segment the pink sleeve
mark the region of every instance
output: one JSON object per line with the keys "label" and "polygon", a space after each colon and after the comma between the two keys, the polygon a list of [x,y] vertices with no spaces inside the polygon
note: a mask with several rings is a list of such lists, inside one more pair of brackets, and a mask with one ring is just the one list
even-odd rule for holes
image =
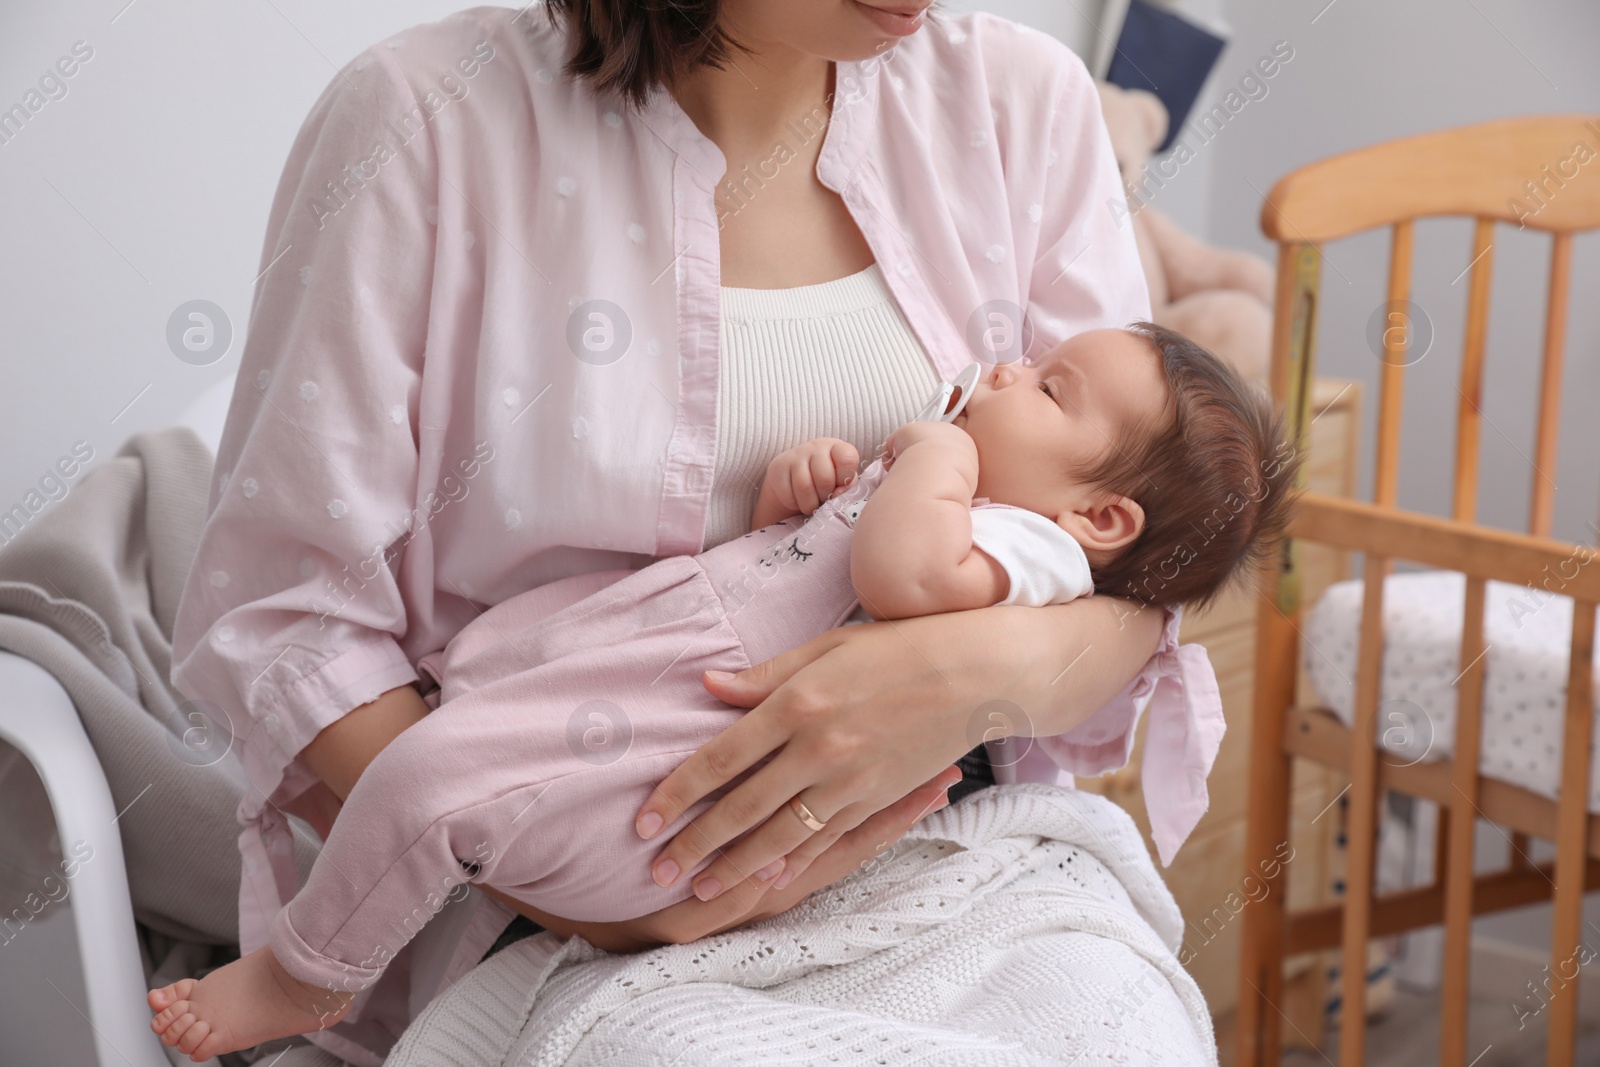
{"label": "pink sleeve", "polygon": [[397,641],[408,628],[391,547],[414,517],[419,482],[418,399],[433,277],[434,235],[426,219],[436,201],[437,167],[429,131],[419,132],[403,149],[374,151],[394,138],[386,127],[411,112],[417,101],[392,56],[380,47],[361,54],[336,75],[315,104],[292,146],[271,211],[246,347],[215,464],[209,511],[174,623],[172,684],[226,721],[251,780],[264,790],[322,728],[362,703],[417,677]]}
{"label": "pink sleeve", "polygon": [[1209,805],[1207,779],[1227,726],[1214,673],[1203,645],[1177,643],[1182,608],[1171,608],[1168,612],[1157,649],[1137,675],[1117,697],[1067,734],[1029,738],[1015,737],[989,744],[997,781],[1036,781],[1070,785],[1072,776],[1094,777],[1118,770],[1130,760],[1139,718],[1148,708],[1149,716],[1140,775],[1153,838],[1164,867],[1168,865]]}
{"label": "pink sleeve", "polygon": [[[1013,209],[1019,234],[1037,230],[1031,277],[1024,279],[1023,291],[1029,294],[1027,314],[1036,338],[1030,351],[1034,356],[1079,332],[1150,319],[1149,293],[1129,217],[1121,177],[1101,110],[1099,93],[1082,60],[1066,46],[1044,34],[1032,33],[1026,37],[1048,53],[1044,58],[1054,78],[1047,98],[1052,102],[1045,123],[1046,136],[1038,136],[1038,128],[1011,131],[1007,147],[1019,174],[1038,175],[1032,196],[1021,187]],[[1044,95],[1037,83],[1020,87],[1023,93]]]}

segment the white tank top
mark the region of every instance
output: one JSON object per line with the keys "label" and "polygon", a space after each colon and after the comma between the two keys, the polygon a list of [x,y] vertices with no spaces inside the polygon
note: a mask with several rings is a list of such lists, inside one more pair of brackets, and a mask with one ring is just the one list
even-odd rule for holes
{"label": "white tank top", "polygon": [[835,437],[855,444],[864,462],[871,460],[885,437],[918,413],[939,383],[939,377],[888,290],[875,263],[858,273],[820,284],[781,289],[722,288],[717,447],[704,543],[706,549],[749,532],[752,513],[769,462],[781,452],[816,437]]}

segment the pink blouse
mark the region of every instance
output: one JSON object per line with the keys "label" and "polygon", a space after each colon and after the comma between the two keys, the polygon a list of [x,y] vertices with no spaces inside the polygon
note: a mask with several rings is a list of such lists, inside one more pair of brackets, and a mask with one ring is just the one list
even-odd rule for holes
{"label": "pink blouse", "polygon": [[[316,781],[296,756],[322,728],[385,691],[418,679],[416,665],[490,605],[556,578],[700,551],[717,442],[719,222],[713,196],[726,160],[665,91],[636,111],[562,75],[563,39],[541,10],[480,7],[406,31],[361,53],[330,81],[295,140],[272,208],[240,374],[218,452],[209,513],[175,622],[172,683],[226,716],[256,796],[241,817],[259,816],[262,797],[291,798]],[[917,338],[944,379],[983,354],[983,333],[1008,306],[1024,308],[1035,354],[1080,331],[1149,318],[1148,296],[1095,86],[1080,59],[1057,40],[994,16],[944,16],[878,59],[837,64],[836,92],[816,174],[843,198]],[[1147,694],[1183,685],[1172,617],[1162,648],[1118,700],[1078,730],[1013,764],[1022,780],[1072,781],[1040,755],[1074,744],[1120,766]],[[747,196],[758,196],[765,164],[735,177]]]}

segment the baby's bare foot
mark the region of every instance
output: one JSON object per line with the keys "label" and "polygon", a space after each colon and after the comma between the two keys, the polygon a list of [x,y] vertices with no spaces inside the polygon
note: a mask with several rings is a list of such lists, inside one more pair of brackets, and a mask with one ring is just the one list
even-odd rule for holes
{"label": "baby's bare foot", "polygon": [[178,1048],[196,1062],[272,1040],[322,1029],[339,1021],[348,1010],[355,994],[318,987],[300,982],[285,971],[265,945],[199,980],[185,979],[149,992],[148,1004],[156,1013],[150,1026],[166,1046]]}

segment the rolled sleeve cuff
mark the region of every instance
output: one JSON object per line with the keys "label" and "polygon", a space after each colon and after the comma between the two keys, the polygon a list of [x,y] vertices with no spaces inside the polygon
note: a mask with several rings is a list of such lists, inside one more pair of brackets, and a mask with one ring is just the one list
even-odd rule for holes
{"label": "rolled sleeve cuff", "polygon": [[418,672],[392,637],[364,642],[339,654],[280,691],[279,695],[256,717],[254,735],[242,750],[247,757],[247,772],[265,772],[268,781],[274,781],[322,729],[385,692],[418,679]]}

